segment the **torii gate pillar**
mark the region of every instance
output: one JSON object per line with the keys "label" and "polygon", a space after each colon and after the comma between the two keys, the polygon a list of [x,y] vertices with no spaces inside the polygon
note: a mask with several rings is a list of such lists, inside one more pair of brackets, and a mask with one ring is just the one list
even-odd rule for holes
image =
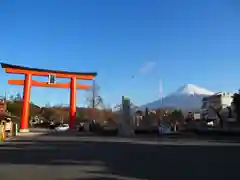
{"label": "torii gate pillar", "polygon": [[28,124],[29,110],[30,98],[31,88],[32,76],[31,74],[27,74],[26,73],[24,82],[23,99],[23,103],[22,107],[21,116],[20,131],[23,132],[28,132]]}
{"label": "torii gate pillar", "polygon": [[69,116],[69,123],[70,129],[74,129],[75,127],[76,121],[75,123],[76,119],[76,84],[77,84],[76,80],[77,82],[76,78],[72,77],[74,78],[71,78],[70,89],[70,105],[69,109],[70,107]]}

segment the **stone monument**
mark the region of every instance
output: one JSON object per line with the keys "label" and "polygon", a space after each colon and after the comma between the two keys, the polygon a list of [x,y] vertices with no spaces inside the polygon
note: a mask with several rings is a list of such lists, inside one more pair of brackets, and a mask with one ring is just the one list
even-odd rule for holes
{"label": "stone monument", "polygon": [[132,127],[131,118],[131,112],[130,103],[130,99],[123,96],[122,97],[121,117],[121,121],[119,125],[118,132],[119,135],[122,136],[132,136],[134,135],[134,131]]}

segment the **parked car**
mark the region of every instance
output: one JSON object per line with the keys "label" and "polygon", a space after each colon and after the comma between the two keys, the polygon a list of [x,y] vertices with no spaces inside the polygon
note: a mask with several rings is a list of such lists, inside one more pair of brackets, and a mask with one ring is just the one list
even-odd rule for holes
{"label": "parked car", "polygon": [[55,128],[56,131],[67,131],[69,129],[69,125],[67,124],[58,124],[60,125],[56,125]]}

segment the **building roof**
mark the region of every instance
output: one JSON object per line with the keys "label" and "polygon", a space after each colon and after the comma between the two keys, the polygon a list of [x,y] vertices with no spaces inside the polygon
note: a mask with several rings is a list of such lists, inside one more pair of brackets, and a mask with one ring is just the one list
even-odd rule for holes
{"label": "building roof", "polygon": [[31,68],[23,66],[13,65],[11,64],[1,63],[1,67],[4,68],[18,69],[21,70],[35,71],[42,72],[46,72],[56,74],[54,73],[58,74],[56,73],[62,73],[72,75],[86,75],[95,76],[98,74],[95,72],[72,72],[60,70],[53,70],[45,69],[35,68]]}

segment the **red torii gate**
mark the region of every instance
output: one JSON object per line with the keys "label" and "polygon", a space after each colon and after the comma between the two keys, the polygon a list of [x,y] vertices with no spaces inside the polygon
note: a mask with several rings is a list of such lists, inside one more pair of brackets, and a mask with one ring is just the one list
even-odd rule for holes
{"label": "red torii gate", "polygon": [[[30,101],[30,97],[31,87],[34,86],[43,87],[66,88],[70,88],[70,98],[69,119],[69,123],[70,129],[74,129],[75,127],[76,109],[76,89],[88,89],[90,85],[82,85],[77,83],[78,78],[79,79],[84,80],[93,80],[97,73],[94,72],[90,73],[72,72],[52,70],[33,68],[26,67],[14,65],[3,63],[1,63],[2,68],[4,68],[6,73],[17,74],[24,74],[26,79],[22,80],[8,80],[8,84],[15,85],[22,85],[24,86],[23,95],[23,103],[21,116],[20,129],[21,132],[28,132],[29,105]],[[45,76],[49,77],[49,81],[47,82],[40,82],[32,79],[32,76]],[[56,83],[55,78],[66,78],[71,79],[71,81],[67,83]]]}

